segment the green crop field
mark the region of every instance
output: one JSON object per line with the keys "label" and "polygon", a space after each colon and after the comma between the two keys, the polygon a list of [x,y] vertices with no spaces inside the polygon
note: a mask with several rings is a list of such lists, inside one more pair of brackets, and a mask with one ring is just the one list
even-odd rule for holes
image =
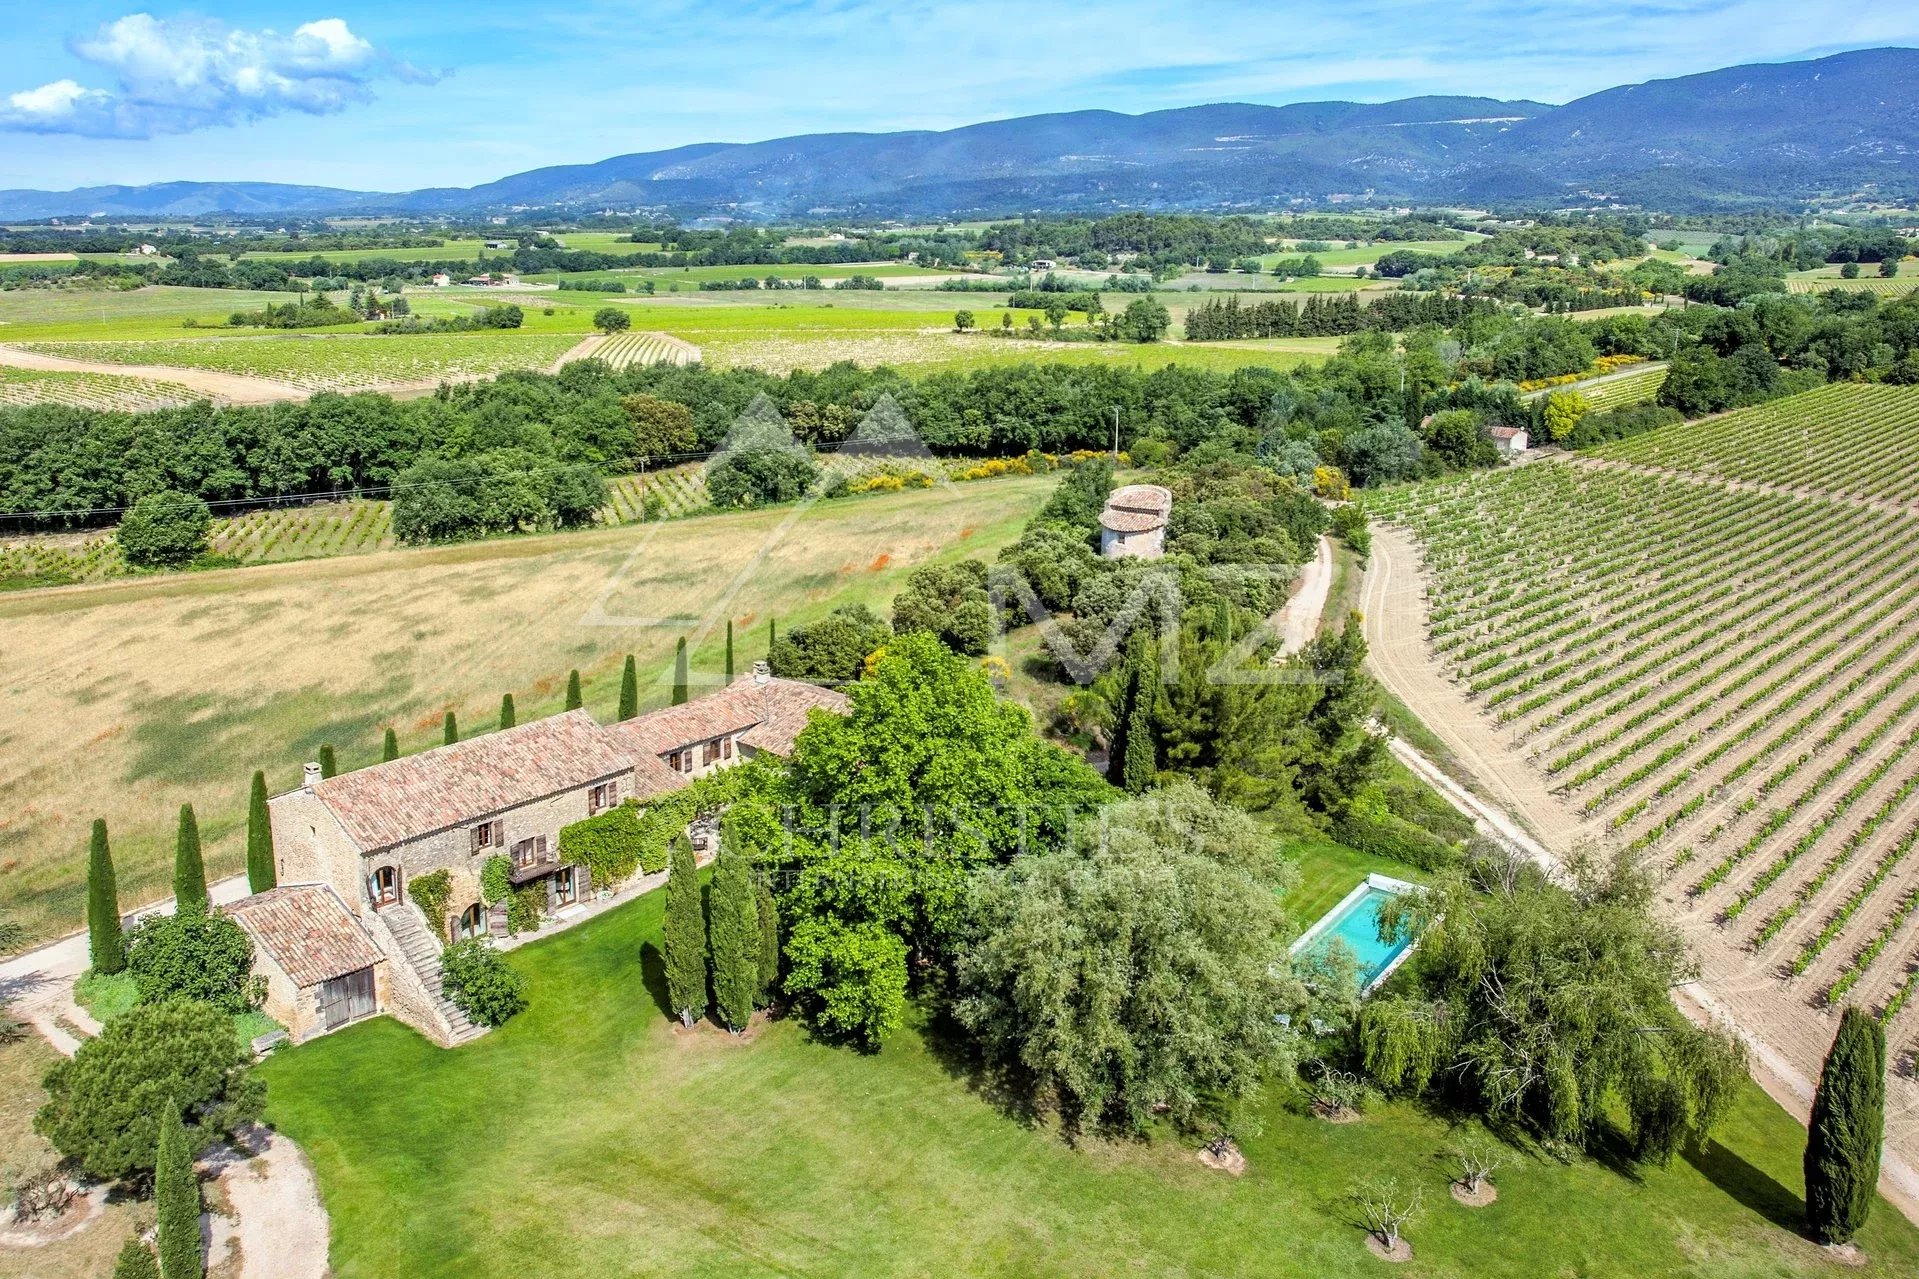
{"label": "green crop field", "polygon": [[1870,292],[1886,298],[1901,297],[1919,287],[1919,265],[1898,276],[1890,279],[1877,276],[1875,267],[1865,267],[1858,278],[1846,279],[1838,275],[1835,268],[1788,276],[1787,284],[1789,291],[1796,293],[1813,293],[1836,289]]}
{"label": "green crop field", "polygon": [[112,339],[155,339],[181,336],[185,320],[208,326],[224,325],[232,312],[295,301],[294,295],[282,293],[152,286],[130,291],[98,289],[26,289],[0,290],[0,342]]}
{"label": "green crop field", "polygon": [[474,260],[481,257],[511,258],[511,250],[486,250],[482,239],[451,239],[440,245],[396,248],[337,249],[317,250],[306,248],[254,251],[243,254],[243,259],[284,263],[300,263],[317,256],[334,261],[351,262],[370,260],[405,262],[445,260]]}
{"label": "green crop field", "polygon": [[[630,282],[635,279],[653,279],[659,289],[676,282],[683,291],[696,290],[701,282],[776,278],[784,280],[800,280],[808,276],[816,276],[827,282],[859,275],[887,278],[922,277],[939,273],[926,268],[898,262],[869,263],[799,264],[626,268],[601,271],[535,274],[523,278],[549,283],[556,280],[616,278]],[[630,251],[637,251],[637,246],[626,246]]]}
{"label": "green crop field", "polygon": [[1919,504],[1919,388],[1835,383],[1808,393],[1700,422],[1677,425],[1607,445],[1592,452],[1599,458],[1908,505]]}
{"label": "green crop field", "polygon": [[177,384],[143,378],[114,376],[107,374],[57,372],[19,369],[0,365],[0,406],[19,406],[37,404],[62,404],[85,408],[134,411],[187,402],[199,397],[190,389]]}
{"label": "green crop field", "polygon": [[70,359],[108,363],[161,365],[262,377],[316,391],[369,389],[488,375],[514,369],[545,368],[578,342],[573,336],[508,332],[478,332],[448,335],[232,337],[218,339],[133,342],[45,342],[32,344],[30,349]]}

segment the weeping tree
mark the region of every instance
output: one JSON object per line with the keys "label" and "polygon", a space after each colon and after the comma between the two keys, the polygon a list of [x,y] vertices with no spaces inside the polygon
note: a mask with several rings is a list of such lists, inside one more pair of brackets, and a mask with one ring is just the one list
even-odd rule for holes
{"label": "weeping tree", "polygon": [[639,715],[639,699],[637,665],[635,657],[629,654],[625,659],[623,668],[619,702],[618,719],[622,721],[631,719]]}
{"label": "weeping tree", "polygon": [[1824,1063],[1811,1114],[1804,1163],[1808,1225],[1814,1237],[1827,1244],[1849,1243],[1866,1222],[1877,1191],[1884,1128],[1886,1048],[1883,1026],[1859,1007],[1848,1005],[1843,1012],[1836,1037]]}
{"label": "weeping tree", "polygon": [[1727,1111],[1745,1071],[1745,1049],[1731,1034],[1692,1026],[1673,1005],[1668,992],[1696,973],[1682,939],[1651,912],[1652,884],[1624,855],[1607,862],[1581,853],[1568,860],[1561,884],[1503,852],[1488,849],[1423,893],[1393,899],[1381,911],[1381,929],[1420,936],[1408,965],[1412,981],[1397,994],[1377,996],[1363,1009],[1357,1031],[1365,1067],[1382,1086],[1411,1093],[1445,1089],[1450,1099],[1497,1121],[1517,1123],[1549,1141],[1586,1146],[1604,1139],[1608,1115],[1623,1105],[1637,1157],[1661,1163],[1687,1141],[1703,1140]]}
{"label": "weeping tree", "polygon": [[124,935],[118,902],[116,878],[109,847],[107,827],[103,818],[93,821],[89,854],[87,908],[90,958],[93,971],[102,974],[114,974],[124,970],[126,962]]}
{"label": "weeping tree", "polygon": [[276,885],[277,875],[265,777],[263,771],[256,770],[252,779],[249,801],[247,833],[247,872],[250,891],[257,893],[267,891]]}
{"label": "weeping tree", "polygon": [[707,935],[696,862],[691,844],[683,834],[675,837],[670,855],[664,920],[664,961],[668,979],[669,1003],[673,1013],[689,1029],[707,1007]]}
{"label": "weeping tree", "polygon": [[177,913],[206,913],[210,906],[196,818],[191,804],[183,804],[179,812],[173,885]]}

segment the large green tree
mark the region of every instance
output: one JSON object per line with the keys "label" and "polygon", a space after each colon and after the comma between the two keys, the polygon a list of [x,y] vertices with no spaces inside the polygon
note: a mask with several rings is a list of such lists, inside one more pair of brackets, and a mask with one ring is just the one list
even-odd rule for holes
{"label": "large green tree", "polygon": [[153,1171],[160,1114],[169,1101],[178,1105],[189,1130],[189,1149],[200,1149],[260,1115],[265,1086],[250,1073],[251,1055],[239,1042],[231,1015],[211,1005],[193,1000],[173,1000],[157,1004],[141,1004],[108,1021],[100,1035],[82,1042],[73,1058],[57,1062],[43,1082],[49,1098],[35,1117],[34,1129],[90,1176],[103,1180],[145,1176]]}
{"label": "large green tree", "polygon": [[760,935],[749,853],[739,840],[722,837],[722,849],[714,868],[709,897],[709,927],[713,993],[721,1021],[736,1033],[746,1028],[756,1004],[761,984],[759,957]]}
{"label": "large green tree", "polygon": [[247,872],[250,892],[258,893],[273,888],[277,882],[277,870],[264,772],[257,769],[252,778],[249,797],[247,836]]}
{"label": "large green tree", "polygon": [[893,631],[864,604],[842,605],[814,623],[791,628],[771,644],[767,661],[773,673],[782,677],[845,684],[859,678],[867,657],[885,645]]}
{"label": "large green tree", "polygon": [[167,490],[142,496],[126,513],[117,531],[116,538],[128,563],[140,567],[171,567],[188,563],[206,551],[211,515],[205,502],[198,496],[174,490]]}
{"label": "large green tree", "polygon": [[88,866],[88,891],[87,906],[90,962],[93,972],[108,975],[123,971],[126,961],[124,940],[115,873],[109,846],[107,827],[104,819],[95,819],[92,828]]}
{"label": "large green tree", "polygon": [[173,884],[176,913],[204,913],[210,908],[210,903],[196,818],[191,804],[183,804],[179,811]]}
{"label": "large green tree", "polygon": [[1222,1123],[1270,1077],[1289,1072],[1298,1049],[1289,1026],[1307,1005],[1307,991],[1293,975],[1285,941],[1292,931],[1278,902],[1292,875],[1253,820],[1182,779],[1151,795],[1110,805],[1066,843],[978,873],[972,886],[968,923],[957,953],[955,1015],[973,1034],[983,1055],[1041,1104],[1056,1104],[1073,1123],[1139,1132],[1162,1106],[1181,1124]]}
{"label": "large green tree", "polygon": [[696,861],[691,845],[683,835],[675,837],[669,860],[664,927],[664,956],[671,1012],[690,1028],[708,1007],[707,960],[708,941]]}
{"label": "large green tree", "polygon": [[156,1240],[162,1279],[199,1279],[204,1273],[200,1226],[201,1196],[193,1156],[178,1105],[169,1099],[160,1116],[156,1148],[154,1186],[156,1217]]}
{"label": "large green tree", "polygon": [[1877,1193],[1884,1129],[1886,1049],[1884,1030],[1876,1018],[1855,1006],[1847,1006],[1823,1068],[1813,1105],[1804,1160],[1808,1225],[1814,1237],[1827,1244],[1849,1243],[1866,1222]]}

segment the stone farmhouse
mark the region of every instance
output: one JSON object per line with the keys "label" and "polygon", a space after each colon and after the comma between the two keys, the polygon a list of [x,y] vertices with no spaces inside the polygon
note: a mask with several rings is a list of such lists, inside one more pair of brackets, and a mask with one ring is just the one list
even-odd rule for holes
{"label": "stone farmhouse", "polygon": [[[771,676],[761,662],[751,674],[683,704],[603,727],[584,710],[571,711],[329,778],[309,763],[302,787],[268,800],[280,887],[228,908],[254,938],[269,992],[265,1008],[297,1041],[375,1013],[389,1011],[445,1047],[481,1034],[442,993],[439,962],[442,940],[500,936],[507,932],[506,902],[483,903],[480,870],[490,858],[505,856],[514,889],[540,888],[549,914],[561,925],[581,917],[594,891],[584,867],[567,863],[558,853],[561,829],[633,800],[641,806],[702,776],[762,753],[786,756],[814,710],[845,714],[849,701],[839,692]],[[452,883],[444,920],[427,920],[406,890],[411,879],[446,870]]]}
{"label": "stone farmhouse", "polygon": [[1107,558],[1159,558],[1164,552],[1165,529],[1170,515],[1173,498],[1170,490],[1157,485],[1138,484],[1119,487],[1110,494],[1100,517],[1102,555]]}

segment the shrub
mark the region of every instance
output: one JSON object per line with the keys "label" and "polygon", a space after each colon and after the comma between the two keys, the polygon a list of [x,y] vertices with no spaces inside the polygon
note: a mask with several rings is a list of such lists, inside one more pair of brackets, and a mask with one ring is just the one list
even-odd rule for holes
{"label": "shrub", "polygon": [[1361,796],[1344,806],[1334,819],[1331,833],[1335,840],[1359,851],[1391,859],[1426,870],[1438,870],[1458,863],[1460,856],[1458,849],[1433,835],[1421,827],[1391,812],[1370,796]]}
{"label": "shrub", "polygon": [[491,1027],[500,1026],[526,1007],[525,979],[490,945],[477,939],[455,943],[444,950],[441,957],[443,988],[448,998],[474,1023]]}
{"label": "shrub", "polygon": [[850,682],[858,677],[868,656],[884,645],[892,631],[863,604],[843,605],[813,624],[793,628],[776,640],[767,658],[772,672],[780,677],[831,682]]}
{"label": "shrub", "polygon": [[160,1279],[157,1260],[151,1248],[136,1236],[127,1239],[117,1257],[111,1279]]}
{"label": "shrub", "polygon": [[241,926],[225,915],[187,913],[151,916],[130,932],[128,946],[128,967],[145,1005],[178,998],[202,1001],[229,1013],[243,1012],[257,1004],[259,982],[251,977],[254,946]]}
{"label": "shrub", "polygon": [[537,931],[541,925],[546,904],[545,889],[535,883],[514,890],[507,900],[509,933]]}
{"label": "shrub", "polygon": [[408,895],[421,910],[431,927],[444,938],[447,919],[447,907],[451,894],[451,875],[447,869],[443,868],[414,878],[408,882]]}
{"label": "shrub", "polygon": [[646,848],[647,828],[643,825],[635,799],[624,803],[595,816],[562,828],[557,839],[560,859],[586,868],[595,887],[605,888],[624,882],[641,865]]}
{"label": "shrub", "polygon": [[618,307],[609,306],[598,309],[593,316],[594,326],[603,333],[610,335],[628,330],[631,326],[631,317],[629,313]]}
{"label": "shrub", "polygon": [[250,1056],[237,1040],[230,1015],[208,1004],[186,999],[138,1006],[105,1025],[100,1035],[81,1044],[72,1059],[57,1063],[44,1080],[49,1099],[36,1116],[33,1127],[63,1155],[97,1179],[143,1178],[152,1172],[157,1148],[159,1115],[169,1100],[181,1106],[193,1150],[229,1136],[236,1128],[260,1115],[265,1086],[249,1073]]}
{"label": "shrub", "polygon": [[165,567],[182,565],[205,553],[211,520],[209,508],[199,497],[175,490],[166,490],[140,497],[124,517],[116,535],[126,562],[139,567]]}

